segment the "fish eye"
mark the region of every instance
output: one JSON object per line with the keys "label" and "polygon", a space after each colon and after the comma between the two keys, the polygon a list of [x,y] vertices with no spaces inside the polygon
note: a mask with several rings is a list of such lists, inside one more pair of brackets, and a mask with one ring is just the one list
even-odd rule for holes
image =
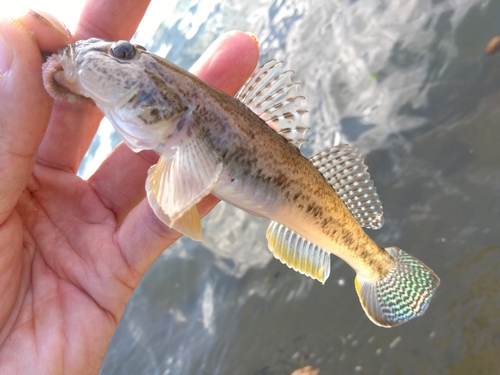
{"label": "fish eye", "polygon": [[110,49],[110,53],[113,57],[126,60],[126,59],[130,59],[135,56],[136,52],[136,47],[131,43],[127,41],[118,41],[112,45]]}

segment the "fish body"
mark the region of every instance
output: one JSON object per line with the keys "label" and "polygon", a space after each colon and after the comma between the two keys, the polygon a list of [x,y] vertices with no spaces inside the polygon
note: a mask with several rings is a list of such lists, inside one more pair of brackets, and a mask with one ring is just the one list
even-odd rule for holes
{"label": "fish body", "polygon": [[146,186],[148,200],[156,215],[166,224],[197,240],[203,239],[196,203],[209,193],[254,215],[265,217],[272,221],[267,233],[270,249],[278,259],[300,272],[324,282],[329,274],[329,253],[342,258],[356,271],[356,287],[363,307],[372,321],[381,326],[394,326],[423,313],[440,281],[426,265],[395,247],[385,249],[379,246],[363,231],[362,225],[376,230],[383,224],[382,207],[358,150],[345,145],[338,146],[308,159],[301,155],[299,149],[306,128],[300,120],[304,111],[287,72],[282,72],[277,63],[271,62],[258,69],[233,99],[175,65],[128,42],[108,42],[91,38],[62,48],[45,66],[44,73],[47,90],[55,97],[70,99],[79,96],[90,97],[113,124],[127,145],[135,151],[154,150],[161,156],[158,163],[149,170]]}

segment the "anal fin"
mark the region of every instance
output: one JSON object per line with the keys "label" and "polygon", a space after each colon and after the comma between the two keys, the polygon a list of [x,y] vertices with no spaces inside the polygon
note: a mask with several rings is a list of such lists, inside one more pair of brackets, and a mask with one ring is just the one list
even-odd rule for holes
{"label": "anal fin", "polygon": [[279,223],[272,221],[267,231],[266,236],[268,240],[268,246],[275,257],[288,266],[298,272],[324,283],[330,275],[330,254],[326,251],[307,240]]}

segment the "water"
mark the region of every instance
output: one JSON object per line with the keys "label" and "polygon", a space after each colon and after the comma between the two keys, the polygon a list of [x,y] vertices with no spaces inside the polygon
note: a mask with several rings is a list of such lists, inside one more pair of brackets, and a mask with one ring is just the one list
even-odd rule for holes
{"label": "water", "polygon": [[[386,223],[381,230],[369,233],[381,245],[398,245],[429,264],[441,278],[441,284],[425,316],[390,330],[372,325],[361,309],[353,285],[354,272],[344,263],[332,257],[332,273],[325,286],[292,271],[271,257],[265,241],[266,220],[257,219],[222,203],[204,221],[205,245],[184,238],[167,250],[146,275],[131,300],[109,348],[101,374],[289,374],[301,365],[313,365],[326,374],[492,374],[500,368],[500,208],[500,56],[485,56],[484,47],[493,36],[500,34],[500,0],[431,0],[229,1],[191,1],[164,4],[153,1],[155,10],[135,38],[149,48],[188,68],[220,33],[233,29],[251,31],[261,39],[262,63],[272,58],[285,60],[285,67],[295,70],[294,80],[300,83],[310,111],[308,139],[302,150],[309,156],[340,141],[360,147],[385,207]],[[102,157],[119,139],[104,126],[81,173],[88,175]]]}

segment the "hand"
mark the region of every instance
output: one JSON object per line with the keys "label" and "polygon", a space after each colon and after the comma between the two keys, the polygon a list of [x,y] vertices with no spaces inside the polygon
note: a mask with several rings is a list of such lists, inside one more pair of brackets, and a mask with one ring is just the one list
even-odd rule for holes
{"label": "hand", "polygon": [[[97,374],[112,336],[126,305],[142,276],[164,249],[179,238],[179,234],[163,225],[155,216],[144,199],[144,186],[147,170],[155,161],[154,154],[143,152],[136,155],[121,143],[87,182],[75,174],[103,116],[96,108],[87,104],[74,105],[53,101],[44,90],[41,77],[42,51],[56,51],[59,46],[89,37],[98,37],[109,40],[130,39],[142,16],[149,1],[102,0],[89,1],[81,16],[79,26],[73,36],[64,34],[38,14],[32,12],[17,20],[0,19],[0,47],[3,39],[8,46],[6,54],[0,50],[0,58],[12,57],[11,64],[0,62],[0,247],[0,373],[8,374]],[[235,32],[224,36],[214,43],[192,70],[206,81],[232,96],[255,68],[258,57],[258,47],[255,41],[245,33]],[[198,205],[200,212],[205,215],[218,201],[210,195]]]}

